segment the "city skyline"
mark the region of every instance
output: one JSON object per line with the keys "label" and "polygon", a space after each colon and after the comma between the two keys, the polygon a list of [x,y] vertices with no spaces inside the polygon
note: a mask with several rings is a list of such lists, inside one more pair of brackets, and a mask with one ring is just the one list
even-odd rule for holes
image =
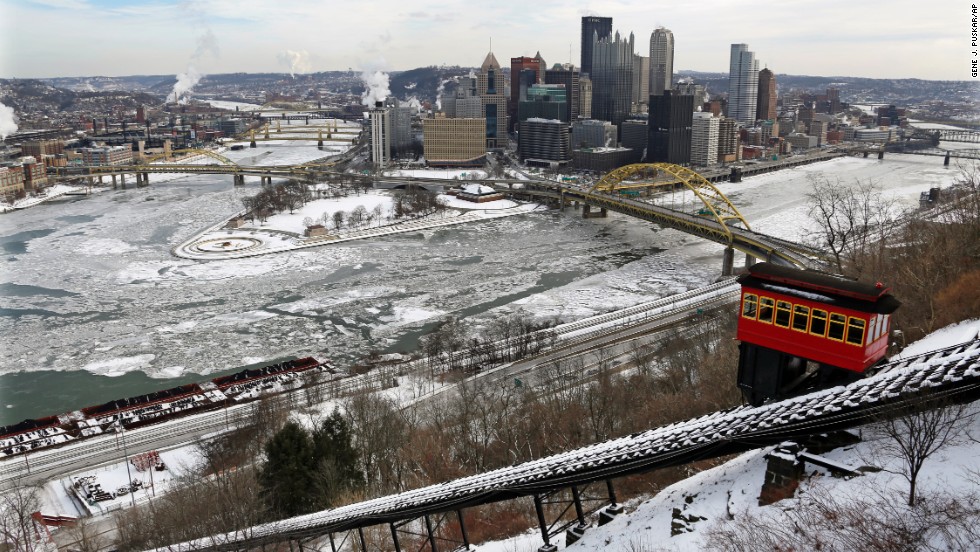
{"label": "city skyline", "polygon": [[580,63],[580,26],[583,15],[612,17],[614,30],[647,38],[659,25],[672,29],[675,39],[675,69],[726,73],[730,43],[750,43],[758,58],[775,72],[804,75],[969,80],[969,43],[966,38],[969,4],[960,1],[932,10],[910,1],[860,3],[829,0],[819,10],[807,10],[795,3],[731,2],[712,0],[696,5],[654,5],[638,2],[596,2],[569,6],[546,0],[527,11],[526,5],[504,0],[487,6],[451,1],[433,5],[371,2],[331,10],[312,0],[299,0],[286,5],[257,0],[248,1],[216,0],[206,3],[121,0],[0,0],[0,78],[12,78],[185,73],[191,65],[198,73],[265,72],[307,72],[354,69],[401,70],[430,65],[476,66],[492,48],[500,59],[540,53],[549,63]]}

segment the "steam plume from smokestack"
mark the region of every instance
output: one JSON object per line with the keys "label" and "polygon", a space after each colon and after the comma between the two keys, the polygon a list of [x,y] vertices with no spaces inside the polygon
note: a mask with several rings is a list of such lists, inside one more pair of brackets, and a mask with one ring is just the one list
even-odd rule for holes
{"label": "steam plume from smokestack", "polygon": [[210,29],[206,29],[204,33],[197,38],[197,47],[191,57],[187,70],[177,76],[177,81],[174,86],[172,93],[176,101],[182,103],[186,103],[187,98],[183,97],[190,92],[193,87],[199,82],[203,75],[195,68],[194,63],[200,61],[205,54],[210,54],[217,58],[219,53],[215,36]]}
{"label": "steam plume from smokestack", "polygon": [[8,136],[16,132],[18,128],[17,123],[17,118],[14,112],[13,108],[0,103],[0,140],[4,139]]}
{"label": "steam plume from smokestack", "polygon": [[187,71],[178,75],[173,91],[174,101],[177,102],[186,103],[186,98],[180,98],[190,92],[193,87],[198,83],[202,76],[193,65],[189,65]]}
{"label": "steam plume from smokestack", "polygon": [[435,102],[436,107],[437,111],[442,109],[441,100],[442,95],[445,89],[445,85],[452,79],[441,79],[439,85],[437,89],[437,94]]}
{"label": "steam plume from smokestack", "polygon": [[391,94],[389,86],[389,76],[380,70],[372,72],[366,69],[361,75],[362,80],[366,88],[362,96],[362,104],[370,107],[374,106],[376,102],[382,102]]}
{"label": "steam plume from smokestack", "polygon": [[305,73],[309,72],[311,68],[309,58],[309,53],[305,50],[296,51],[286,50],[277,55],[278,61],[283,65],[289,68],[290,75],[294,78],[296,73]]}

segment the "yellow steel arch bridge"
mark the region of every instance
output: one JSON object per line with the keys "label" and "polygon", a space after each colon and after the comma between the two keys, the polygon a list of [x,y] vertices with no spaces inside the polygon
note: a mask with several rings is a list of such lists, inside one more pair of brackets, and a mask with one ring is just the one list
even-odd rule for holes
{"label": "yellow steel arch bridge", "polygon": [[730,238],[731,234],[729,223],[741,224],[744,229],[750,230],[749,224],[731,201],[710,182],[696,172],[688,168],[668,163],[654,163],[652,164],[633,164],[618,168],[608,173],[589,190],[590,193],[613,193],[623,191],[641,189],[682,187],[692,192],[705,206],[704,211],[717,221],[719,225]]}
{"label": "yellow steel arch bridge", "polygon": [[[827,253],[803,245],[753,231],[745,218],[728,198],[706,179],[691,169],[666,163],[628,165],[611,171],[589,188],[551,181],[535,181],[524,184],[528,195],[550,197],[559,200],[563,206],[570,201],[580,202],[589,207],[597,207],[603,211],[610,210],[696,235],[726,246],[726,265],[730,265],[733,251],[738,250],[750,256],[777,263],[805,268],[823,264],[827,259]],[[679,189],[691,192],[696,199],[695,204],[704,206],[694,214],[632,197],[642,189],[653,190]]]}

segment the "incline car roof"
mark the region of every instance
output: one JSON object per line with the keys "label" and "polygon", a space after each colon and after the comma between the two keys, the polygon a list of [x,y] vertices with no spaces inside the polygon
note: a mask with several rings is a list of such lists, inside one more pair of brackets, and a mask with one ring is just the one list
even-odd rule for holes
{"label": "incline car roof", "polygon": [[818,272],[811,270],[803,270],[767,263],[756,263],[749,268],[749,273],[738,277],[738,283],[751,285],[755,281],[764,281],[782,284],[804,290],[810,290],[875,303],[888,296],[888,288],[881,284],[869,284],[822,272]]}

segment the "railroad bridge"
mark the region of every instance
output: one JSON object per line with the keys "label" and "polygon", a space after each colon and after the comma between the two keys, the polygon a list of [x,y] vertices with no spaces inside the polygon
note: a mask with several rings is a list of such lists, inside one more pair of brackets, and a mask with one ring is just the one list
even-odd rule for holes
{"label": "railroad bridge", "polygon": [[244,176],[259,176],[263,185],[271,184],[272,178],[325,179],[334,176],[342,176],[346,179],[361,181],[368,177],[357,175],[341,175],[329,169],[343,160],[350,152],[335,160],[294,165],[255,166],[239,165],[227,158],[210,150],[188,149],[175,151],[169,155],[177,154],[198,155],[207,157],[214,161],[208,164],[164,163],[158,162],[169,158],[162,154],[146,158],[142,163],[63,168],[58,168],[58,178],[71,178],[84,177],[92,184],[96,179],[101,185],[104,177],[111,177],[113,188],[117,186],[117,176],[125,189],[127,175],[135,175],[137,187],[150,185],[148,175],[166,173],[232,175],[234,185],[244,185]]}
{"label": "railroad bridge", "polygon": [[980,131],[975,130],[957,129],[940,129],[938,131],[940,141],[974,143],[980,144]]}

